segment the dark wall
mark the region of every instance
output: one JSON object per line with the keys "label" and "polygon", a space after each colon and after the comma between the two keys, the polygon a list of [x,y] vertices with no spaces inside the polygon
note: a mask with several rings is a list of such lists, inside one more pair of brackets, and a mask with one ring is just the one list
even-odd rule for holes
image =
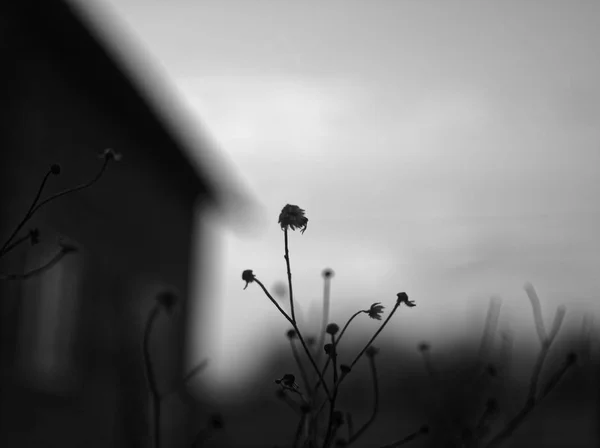
{"label": "dark wall", "polygon": [[[124,155],[122,161],[110,164],[98,183],[90,188],[62,197],[40,210],[30,224],[40,229],[42,244],[30,248],[25,245],[0,261],[1,272],[24,272],[54,250],[56,237],[65,237],[80,246],[79,253],[61,261],[66,272],[76,272],[77,283],[70,327],[74,369],[72,384],[61,392],[24,376],[19,362],[24,322],[31,321],[44,298],[42,280],[53,275],[50,271],[40,280],[0,282],[2,317],[2,389],[0,431],[0,446],[114,446],[145,445],[147,396],[140,349],[143,326],[157,291],[164,285],[174,286],[183,298],[187,297],[192,246],[193,208],[203,193],[174,144],[156,128],[161,124],[148,118],[149,111],[141,104],[141,99],[123,87],[123,80],[97,50],[76,23],[71,25],[60,6],[61,14],[52,18],[26,8],[1,7],[0,22],[2,70],[0,81],[3,103],[0,128],[0,190],[2,243],[22,218],[51,163],[61,164],[61,175],[50,177],[45,192],[51,194],[93,179],[103,162],[96,155],[109,146]],[[164,388],[169,388],[182,375],[183,325],[186,304],[170,321],[161,315],[153,341]],[[177,416],[185,426],[186,412]]]}

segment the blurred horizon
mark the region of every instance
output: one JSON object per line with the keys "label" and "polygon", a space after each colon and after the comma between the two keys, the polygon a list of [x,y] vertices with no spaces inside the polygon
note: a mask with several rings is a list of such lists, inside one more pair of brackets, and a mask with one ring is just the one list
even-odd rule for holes
{"label": "blurred horizon", "polygon": [[185,107],[206,130],[262,208],[260,223],[236,233],[216,222],[204,224],[217,255],[211,268],[211,285],[204,286],[212,299],[199,318],[197,357],[212,359],[206,375],[213,386],[226,388],[240,383],[239,370],[249,382],[275,347],[284,342],[285,321],[254,284],[242,291],[241,271],[251,268],[268,287],[286,280],[282,235],[276,220],[286,202],[305,208],[310,224],[305,234],[291,233],[290,252],[296,296],[309,322],[320,324],[321,269],[329,267],[336,271],[332,291],[332,318],[342,324],[350,313],[381,301],[389,312],[398,291],[406,291],[418,307],[400,310],[382,336],[412,346],[423,340],[442,343],[479,334],[490,297],[503,298],[500,328],[512,331],[520,344],[535,346],[535,330],[524,284],[531,281],[540,295],[547,327],[560,303],[568,306],[563,330],[580,326],[584,316],[597,317],[600,261],[598,185],[597,171],[600,161],[600,62],[595,44],[600,40],[600,3],[549,1],[487,3],[469,2],[292,2],[95,0],[94,5],[112,10],[129,34],[149,53],[177,91]]}

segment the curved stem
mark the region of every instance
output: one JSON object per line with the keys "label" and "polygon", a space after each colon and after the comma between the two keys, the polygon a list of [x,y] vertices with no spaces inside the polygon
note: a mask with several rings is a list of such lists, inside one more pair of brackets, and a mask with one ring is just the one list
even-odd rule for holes
{"label": "curved stem", "polygon": [[102,175],[106,168],[110,160],[109,158],[105,158],[100,170],[94,178],[87,182],[71,188],[66,189],[47,198],[38,204],[32,209],[30,213],[30,217],[42,207],[48,203],[54,200],[67,194],[82,190],[89,187],[98,181]]}
{"label": "curved stem", "polygon": [[154,371],[150,357],[150,348],[149,350],[150,337],[153,325],[160,311],[160,305],[156,304],[151,311],[146,323],[143,340],[143,355],[146,377],[151,396],[152,412],[153,417],[152,432],[153,448],[160,448],[160,397]]}
{"label": "curved stem", "polygon": [[347,445],[349,445],[357,440],[368,428],[374,421],[378,412],[379,404],[379,393],[378,380],[376,366],[374,356],[370,356],[369,359],[373,382],[374,396],[374,401],[373,410],[371,415],[368,421],[348,440]]}
{"label": "curved stem", "polygon": [[23,219],[21,221],[11,235],[4,244],[0,250],[0,257],[4,256],[7,253],[17,245],[14,245],[9,248],[11,242],[26,223],[30,219],[33,214],[33,211],[49,177],[51,174],[51,170],[48,170],[43,179],[39,187],[36,195]]}
{"label": "curved stem", "polygon": [[39,274],[51,268],[56,264],[67,254],[64,250],[60,250],[54,257],[45,264],[39,267],[27,272],[23,274],[0,274],[0,280],[11,280],[26,279]]}

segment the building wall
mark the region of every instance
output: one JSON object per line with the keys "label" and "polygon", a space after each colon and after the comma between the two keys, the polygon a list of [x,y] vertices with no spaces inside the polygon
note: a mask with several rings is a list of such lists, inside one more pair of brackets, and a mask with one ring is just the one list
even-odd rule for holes
{"label": "building wall", "polygon": [[[0,78],[6,108],[2,114],[0,167],[2,172],[0,235],[5,238],[24,214],[50,164],[60,163],[62,175],[48,179],[47,194],[85,182],[94,176],[103,162],[95,155],[108,146],[123,154],[123,161],[110,165],[98,183],[90,188],[58,199],[39,211],[30,223],[40,228],[42,243],[29,249],[26,244],[0,261],[1,272],[21,272],[45,262],[55,252],[54,238],[64,236],[82,248],[78,254],[68,256],[44,275],[21,282],[2,282],[2,391],[0,427],[0,446],[96,446],[145,446],[147,396],[140,349],[144,323],[157,291],[164,285],[174,286],[185,299],[188,292],[194,205],[197,192],[184,187],[179,178],[187,167],[174,163],[168,155],[173,149],[154,137],[155,129],[144,129],[136,116],[126,116],[115,101],[107,101],[111,87],[98,82],[98,78],[87,78],[77,71],[77,62],[53,52],[60,51],[17,18],[10,20],[5,17],[0,23],[3,43],[1,56],[10,70]],[[161,315],[152,342],[155,356],[161,359],[159,384],[167,390],[182,376],[184,308],[169,320]],[[175,433],[168,446],[176,446],[186,435]],[[185,425],[186,413],[176,416]]]}

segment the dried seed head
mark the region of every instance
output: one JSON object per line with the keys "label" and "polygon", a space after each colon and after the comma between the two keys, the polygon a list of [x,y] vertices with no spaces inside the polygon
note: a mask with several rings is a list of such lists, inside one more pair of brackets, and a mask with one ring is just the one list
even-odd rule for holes
{"label": "dried seed head", "polygon": [[371,345],[365,351],[366,356],[370,358],[374,358],[379,352],[379,349]]}
{"label": "dried seed head", "polygon": [[421,352],[427,352],[430,350],[430,346],[429,343],[425,342],[421,342],[418,346],[418,350]]}
{"label": "dried seed head", "polygon": [[326,333],[333,335],[337,334],[339,330],[339,326],[338,325],[334,323],[331,323],[327,325],[326,329]]}

